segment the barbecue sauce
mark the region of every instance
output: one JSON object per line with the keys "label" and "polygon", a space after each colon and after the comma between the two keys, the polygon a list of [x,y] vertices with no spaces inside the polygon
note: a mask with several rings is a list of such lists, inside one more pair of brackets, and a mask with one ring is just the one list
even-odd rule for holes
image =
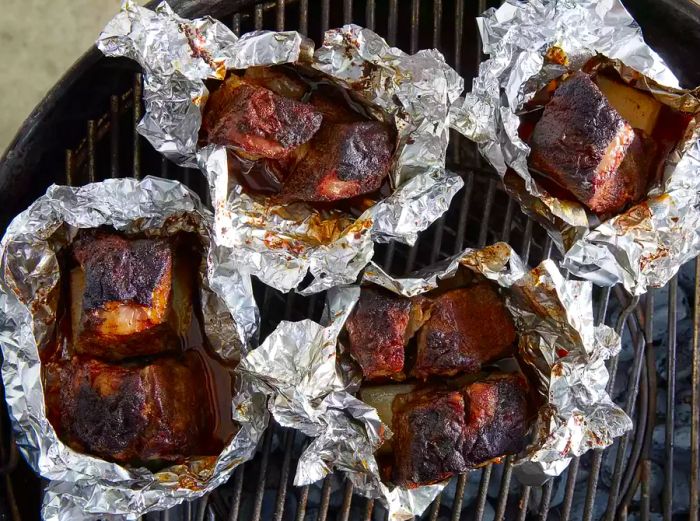
{"label": "barbecue sauce", "polygon": [[[323,115],[324,121],[335,123],[347,123],[376,120],[362,104],[356,101],[344,90],[321,78],[304,74],[297,68],[287,65],[267,67],[257,67],[249,69],[243,74],[246,81],[270,88],[278,94],[312,104]],[[281,192],[284,179],[294,164],[287,159],[278,160],[251,157],[243,151],[227,148],[229,176],[235,178],[247,194],[268,196],[272,204],[278,203],[275,196]],[[388,174],[378,190],[350,198],[327,202],[304,202],[319,211],[339,210],[352,216],[357,217],[380,200],[389,196],[393,190]],[[270,80],[262,69],[286,76],[288,81],[277,81],[274,85],[264,82]],[[212,91],[219,86],[211,82],[208,86]],[[200,134],[200,146],[207,144]],[[397,136],[394,130],[394,141]]]}
{"label": "barbecue sauce", "polygon": [[[181,233],[171,239],[174,245],[174,257],[179,262],[183,262],[193,281],[192,301],[192,314],[189,328],[185,334],[179,337],[177,350],[161,354],[127,359],[120,362],[126,365],[143,363],[189,351],[194,351],[202,362],[206,375],[206,381],[201,383],[207,388],[208,404],[213,422],[210,434],[202,439],[199,445],[202,453],[190,457],[218,455],[239,429],[239,425],[232,419],[232,398],[234,394],[234,370],[237,363],[221,359],[212,348],[204,333],[202,313],[197,281],[198,277],[198,267],[202,258],[201,245],[193,234]],[[58,255],[61,267],[60,293],[57,310],[56,326],[53,337],[39,353],[42,366],[42,380],[46,390],[48,387],[46,365],[52,362],[69,362],[76,355],[72,352],[71,343],[73,338],[71,320],[69,311],[71,302],[70,287],[68,274],[77,264],[69,247]],[[155,471],[170,464],[156,461],[134,462],[142,464]],[[49,421],[57,427],[60,421],[47,406]],[[110,233],[115,231],[107,228]]]}

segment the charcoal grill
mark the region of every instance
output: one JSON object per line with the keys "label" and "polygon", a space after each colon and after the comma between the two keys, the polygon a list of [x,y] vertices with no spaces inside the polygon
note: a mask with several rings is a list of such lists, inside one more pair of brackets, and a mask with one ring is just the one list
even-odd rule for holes
{"label": "charcoal grill", "polygon": [[[604,451],[593,451],[573,461],[566,473],[540,487],[521,486],[512,476],[512,459],[455,478],[421,518],[432,520],[487,520],[698,519],[698,440],[700,369],[700,261],[688,266],[663,289],[651,291],[641,299],[628,297],[619,287],[594,290],[596,320],[615,327],[625,338],[623,354],[610,361],[610,391],[633,419],[635,429]],[[106,60],[93,48],[74,66],[27,120],[0,164],[0,227],[54,182],[77,185],[110,177],[157,175],[185,182],[208,201],[203,175],[165,160],[133,130],[142,113],[141,74],[129,60]],[[239,34],[255,29],[296,29],[320,42],[324,30],[350,21],[373,29],[407,52],[436,46],[469,83],[482,58],[473,17],[494,4],[490,1],[432,0],[280,0],[268,2],[205,0],[178,0],[170,3],[180,15],[190,17],[211,14],[229,25]],[[301,434],[272,424],[255,459],[239,467],[227,484],[200,500],[167,511],[143,516],[149,520],[378,520],[387,518],[382,505],[353,494],[352,484],[337,473],[315,485],[298,488],[291,486],[297,457],[307,442]],[[499,240],[507,241],[532,265],[558,254],[543,229],[527,218],[503,191],[494,172],[481,161],[474,146],[455,134],[448,152],[448,165],[463,176],[466,184],[445,216],[423,233],[415,247],[393,244],[378,246],[375,259],[394,275],[400,275],[447,257],[469,246],[481,246]],[[687,51],[700,45],[700,9],[689,0],[629,1],[628,6],[642,26],[650,28],[646,35],[687,84],[700,84],[700,71],[692,68],[694,56]],[[39,514],[41,483],[25,465],[12,441],[6,410],[0,414],[0,520],[36,519]],[[306,297],[278,292],[256,282],[254,289],[262,314],[261,334],[264,339],[282,319],[320,318],[324,295]],[[690,443],[680,443],[688,434]]]}

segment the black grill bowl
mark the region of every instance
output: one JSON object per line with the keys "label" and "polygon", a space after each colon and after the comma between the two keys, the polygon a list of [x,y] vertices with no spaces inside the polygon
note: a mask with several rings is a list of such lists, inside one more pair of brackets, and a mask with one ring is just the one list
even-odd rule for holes
{"label": "black grill bowl", "polygon": [[[700,262],[686,265],[665,289],[654,290],[641,299],[632,299],[619,288],[594,290],[596,318],[623,333],[623,354],[610,362],[612,396],[633,418],[634,430],[604,451],[593,451],[573,461],[566,473],[541,487],[523,487],[512,476],[511,459],[456,478],[421,518],[428,520],[533,520],[698,519],[698,437],[700,358],[698,343]],[[133,129],[142,115],[141,76],[133,61],[104,58],[94,47],[69,71],[28,118],[0,163],[0,222],[2,228],[52,183],[82,184],[111,177],[158,175],[183,181],[208,200],[203,176],[196,171],[180,168],[161,157]],[[392,44],[410,52],[436,46],[470,85],[482,58],[474,16],[499,2],[447,0],[282,0],[263,2],[239,0],[172,0],[171,5],[182,17],[209,15],[219,18],[239,34],[255,29],[298,30],[319,42],[325,29],[352,22],[374,29]],[[338,473],[313,486],[296,488],[291,485],[298,457],[307,442],[302,435],[272,424],[255,459],[238,468],[229,482],[201,500],[144,517],[150,520],[339,520],[385,520],[386,512],[380,504],[353,494],[352,485]],[[414,248],[393,244],[379,246],[374,259],[396,276],[445,258],[469,246],[481,246],[499,240],[507,241],[532,265],[557,254],[543,229],[524,216],[515,202],[504,193],[496,176],[467,141],[453,134],[447,164],[463,176],[466,184],[445,216],[423,233]],[[650,42],[670,64],[685,86],[700,85],[695,49],[700,48],[700,7],[689,0],[625,0]],[[3,402],[0,418],[0,521],[38,519],[42,484],[16,452]],[[320,318],[324,295],[309,297],[280,293],[256,282],[254,287],[262,315],[261,336],[267,336],[282,319]]]}

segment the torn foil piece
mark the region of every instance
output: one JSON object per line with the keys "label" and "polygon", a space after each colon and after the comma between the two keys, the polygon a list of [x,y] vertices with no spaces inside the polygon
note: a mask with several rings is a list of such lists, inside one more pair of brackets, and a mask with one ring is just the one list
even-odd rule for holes
{"label": "torn foil piece", "polygon": [[[366,268],[362,283],[379,285],[402,296],[416,296],[436,288],[440,280],[454,277],[459,269],[466,269],[492,280],[501,287],[518,332],[520,354],[537,378],[532,384],[546,400],[532,429],[532,441],[524,451],[516,457],[514,471],[523,483],[537,485],[563,471],[572,457],[581,455],[592,448],[603,448],[632,427],[631,421],[606,393],[608,374],[604,361],[620,350],[620,338],[610,327],[594,324],[591,282],[566,281],[553,262],[548,260],[529,272],[508,244],[498,243],[479,250],[468,249],[455,257],[404,278],[394,278],[373,263]],[[402,520],[421,515],[447,482],[410,490],[382,483],[374,452],[391,434],[372,410],[350,395],[359,387],[354,376],[344,371],[336,357],[343,348],[336,340],[359,295],[359,287],[350,286],[329,290],[322,326],[310,321],[284,323],[240,365],[253,376],[266,382],[273,397],[271,412],[280,423],[297,428],[315,439],[300,458],[295,479],[297,485],[313,483],[335,468],[347,473],[358,493],[384,501],[392,520]]]}
{"label": "torn foil piece", "polygon": [[[201,496],[227,480],[235,466],[252,457],[268,421],[266,397],[248,375],[239,375],[232,403],[233,415],[240,429],[217,458],[194,458],[154,473],[144,468],[129,468],[76,452],[60,441],[46,416],[39,351],[50,342],[56,325],[58,300],[56,296],[61,277],[58,254],[74,240],[79,229],[110,226],[126,234],[141,233],[154,237],[186,232],[198,235],[205,253],[209,248],[213,218],[194,193],[176,181],[148,177],[141,181],[130,179],[112,179],[78,188],[55,185],[10,224],[0,245],[0,342],[3,354],[2,375],[7,403],[20,450],[34,470],[50,481],[45,493],[42,515],[45,520],[115,518],[137,519],[144,512],[163,509]],[[211,252],[199,267],[200,291],[205,332],[215,351],[225,358],[236,360],[256,333],[258,317],[248,275],[229,267],[229,278],[212,285]]]}
{"label": "torn foil piece", "polygon": [[[459,176],[444,169],[449,135],[450,107],[463,90],[463,80],[446,62],[437,50],[422,50],[412,56],[392,47],[372,31],[351,24],[325,33],[323,46],[314,51],[312,42],[295,32],[255,31],[238,38],[221,23],[208,18],[187,21],[175,15],[165,2],[152,11],[125,0],[120,13],[106,27],[96,44],[108,56],[126,56],[139,62],[144,70],[144,96],[147,111],[137,130],[162,154],[184,166],[198,166],[208,178],[215,215],[215,241],[234,257],[234,261],[267,284],[285,292],[303,286],[302,294],[314,293],[341,284],[352,283],[373,255],[373,241],[414,243],[418,234],[443,214],[464,182]],[[390,177],[392,195],[376,202],[357,217],[338,210],[322,211],[307,204],[275,205],[265,196],[245,193],[235,176],[230,175],[226,150],[220,146],[197,147],[202,112],[208,93],[203,80],[222,80],[227,70],[288,63],[320,74],[342,89],[351,90],[353,99],[363,104],[370,114],[395,126],[398,144]]]}
{"label": "torn foil piece", "polygon": [[[700,252],[700,243],[694,231],[700,219],[700,162],[698,158],[697,114],[700,110],[698,91],[679,90],[678,81],[660,57],[644,42],[641,31],[619,0],[566,2],[554,0],[533,0],[529,2],[508,2],[497,9],[489,9],[477,20],[483,44],[483,51],[491,57],[481,64],[478,77],[474,79],[472,91],[452,106],[452,126],[478,144],[481,153],[502,176],[507,189],[528,215],[544,226],[565,256],[563,266],[576,275],[602,285],[621,283],[633,295],[643,294],[648,287],[662,286],[676,273],[680,265]],[[697,130],[688,133],[667,161],[663,179],[648,192],[648,199],[597,225],[581,203],[554,197],[530,174],[527,161],[530,149],[517,133],[520,123],[518,113],[529,100],[552,79],[579,68],[596,55],[601,55],[619,72],[622,79],[650,92],[656,99],[679,110],[697,115],[689,127]],[[565,60],[552,59],[554,51]]]}

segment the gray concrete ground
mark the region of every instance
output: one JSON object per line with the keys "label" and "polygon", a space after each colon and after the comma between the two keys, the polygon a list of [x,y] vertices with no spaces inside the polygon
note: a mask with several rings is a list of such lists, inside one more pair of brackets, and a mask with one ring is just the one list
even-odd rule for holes
{"label": "gray concrete ground", "polygon": [[7,146],[26,117],[71,64],[93,43],[102,27],[118,11],[120,0],[0,0],[0,154]]}

